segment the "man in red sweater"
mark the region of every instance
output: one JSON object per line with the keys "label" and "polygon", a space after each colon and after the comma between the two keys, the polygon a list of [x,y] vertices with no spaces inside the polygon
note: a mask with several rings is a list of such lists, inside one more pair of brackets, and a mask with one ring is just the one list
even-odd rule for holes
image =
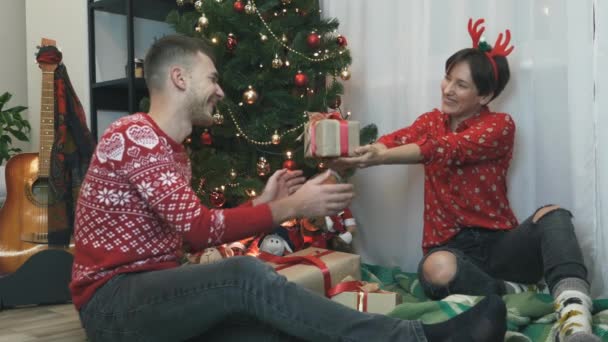
{"label": "man in red sweater", "polygon": [[[352,184],[322,184],[328,173],[305,183],[301,171],[279,170],[271,176],[262,194],[251,202],[234,209],[209,209],[203,206],[190,186],[191,172],[189,160],[181,142],[191,134],[192,125],[211,125],[213,107],[224,96],[208,46],[200,40],[183,36],[168,36],[157,41],[150,49],[145,60],[145,75],[151,98],[150,112],[131,115],[114,122],[101,137],[82,187],[76,211],[75,228],[76,251],[70,288],[89,341],[179,341],[188,339],[241,338],[248,341],[297,338],[319,341],[340,340],[399,340],[426,341],[425,335],[446,336],[457,326],[461,327],[480,319],[489,320],[490,328],[484,327],[485,340],[494,340],[489,334],[504,334],[504,326],[493,324],[492,317],[497,316],[504,322],[505,308],[499,298],[489,298],[466,314],[446,323],[432,326],[354,311],[312,293],[278,275],[272,268],[252,257],[234,257],[214,264],[179,267],[178,258],[183,243],[199,248],[221,244],[270,230],[278,224],[290,218],[335,215],[349,204],[353,196]],[[466,336],[480,336],[464,328]]]}

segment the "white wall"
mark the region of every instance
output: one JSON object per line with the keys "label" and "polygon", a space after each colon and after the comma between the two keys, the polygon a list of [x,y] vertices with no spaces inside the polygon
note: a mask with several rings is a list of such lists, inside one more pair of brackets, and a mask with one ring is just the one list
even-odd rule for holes
{"label": "white wall", "polygon": [[[27,56],[33,56],[42,37],[55,39],[63,54],[63,61],[67,68],[74,88],[84,108],[90,128],[90,109],[88,47],[88,22],[87,1],[63,0],[25,0],[25,25],[27,34],[19,40],[26,42]],[[125,73],[124,68],[127,58],[126,23],[125,16],[117,15],[98,11],[95,16],[96,48],[97,57],[95,65],[98,82],[124,77]],[[32,127],[32,142],[29,150],[39,151],[39,117],[41,72],[34,63],[28,63],[27,68],[27,88],[29,96],[30,120]],[[135,34],[135,57],[143,58],[149,46],[155,39],[173,31],[167,24],[153,21],[136,19],[134,24]],[[102,111],[98,113],[98,129],[100,134],[112,121],[127,113]],[[23,0],[0,0],[7,1],[23,6]]]}
{"label": "white wall", "polygon": [[[593,237],[597,240],[599,245],[608,246],[605,232],[608,228],[608,153],[606,153],[608,146],[608,119],[607,115],[608,101],[608,65],[606,62],[608,59],[608,2],[601,0],[595,0],[596,23],[596,38],[595,42],[596,54],[594,65],[596,78],[595,101],[595,111],[596,129],[594,133],[597,137],[597,143],[595,151],[597,158],[597,163],[596,170],[598,177],[598,187],[596,192],[599,198],[595,209],[597,212],[598,221],[596,225],[598,228]],[[604,296],[608,296],[608,278],[605,274],[597,274],[592,281],[592,285],[599,289],[603,289]],[[608,247],[597,251],[597,260],[603,264],[608,260]],[[606,266],[602,265],[603,269],[606,270]]]}
{"label": "white wall", "polygon": [[[26,41],[25,4],[23,0],[0,0],[0,41],[3,47],[2,52],[2,61],[0,64],[0,95],[7,91],[14,95],[8,104],[9,108],[19,105],[28,106],[28,98],[26,72],[26,63],[33,63],[34,58],[26,58]],[[29,148],[29,143],[20,143],[18,142],[14,145],[27,151]],[[28,115],[28,111],[22,113],[26,118]]]}
{"label": "white wall", "polygon": [[[95,63],[97,82],[105,81],[125,77],[125,65],[127,60],[126,21],[125,16],[97,11],[95,15],[96,62]],[[134,21],[134,54],[135,58],[144,58],[148,48],[156,39],[175,31],[167,23],[136,18]],[[97,112],[98,136],[101,136],[110,123],[118,118],[127,114],[126,112],[103,111]],[[88,113],[89,109],[87,106],[86,110]]]}
{"label": "white wall", "polygon": [[[36,51],[36,46],[40,44],[41,38],[55,39],[63,54],[63,62],[66,66],[74,89],[87,113],[89,108],[88,73],[87,18],[87,2],[71,0],[25,0],[26,44],[27,56],[33,56]],[[30,122],[32,126],[32,142],[30,148],[33,152],[39,150],[40,115],[41,71],[35,63],[27,63],[28,99],[28,105],[30,109]]]}

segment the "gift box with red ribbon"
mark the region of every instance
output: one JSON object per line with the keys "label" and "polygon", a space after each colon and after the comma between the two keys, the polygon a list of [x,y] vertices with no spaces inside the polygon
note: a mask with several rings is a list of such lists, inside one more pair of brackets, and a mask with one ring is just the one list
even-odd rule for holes
{"label": "gift box with red ribbon", "polygon": [[380,314],[387,314],[393,310],[397,305],[401,303],[401,297],[398,293],[381,290],[377,283],[369,283],[356,280],[347,280],[338,284],[329,291],[329,295],[332,300],[359,311]]}
{"label": "gift box with red ribbon", "polygon": [[305,131],[305,157],[329,157],[352,156],[355,150],[360,144],[360,123],[356,121],[344,120],[339,113],[315,113],[310,115]]}
{"label": "gift box with red ribbon", "polygon": [[348,275],[354,279],[360,279],[361,274],[360,265],[360,256],[355,254],[350,254],[311,247],[283,257],[276,256],[265,253],[261,253],[258,257],[272,265],[278,273],[284,275],[287,279],[311,290],[321,295],[329,296],[330,290]]}

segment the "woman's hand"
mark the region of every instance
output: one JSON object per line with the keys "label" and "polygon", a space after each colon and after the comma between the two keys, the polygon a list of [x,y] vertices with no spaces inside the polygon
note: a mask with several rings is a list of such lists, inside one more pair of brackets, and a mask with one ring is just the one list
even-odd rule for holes
{"label": "woman's hand", "polygon": [[350,157],[341,157],[329,162],[329,167],[339,172],[354,168],[365,168],[367,167],[381,164],[382,153],[388,148],[382,144],[371,144],[358,147],[354,152],[356,156]]}

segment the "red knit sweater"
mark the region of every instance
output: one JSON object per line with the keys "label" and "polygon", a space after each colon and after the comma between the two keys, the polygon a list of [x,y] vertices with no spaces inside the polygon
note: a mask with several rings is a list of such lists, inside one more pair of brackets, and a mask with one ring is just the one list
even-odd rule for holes
{"label": "red knit sweater", "polygon": [[137,113],[120,119],[112,124],[100,139],[82,186],[76,210],[74,237],[76,248],[70,287],[74,304],[79,309],[91,298],[96,290],[116,274],[123,273],[165,269],[178,266],[178,261],[183,241],[196,248],[201,248],[239,239],[272,228],[272,214],[267,204],[253,207],[249,204],[233,209],[208,209],[202,205],[190,186],[191,176],[190,162],[183,146],[175,142],[160,129],[147,114]]}

